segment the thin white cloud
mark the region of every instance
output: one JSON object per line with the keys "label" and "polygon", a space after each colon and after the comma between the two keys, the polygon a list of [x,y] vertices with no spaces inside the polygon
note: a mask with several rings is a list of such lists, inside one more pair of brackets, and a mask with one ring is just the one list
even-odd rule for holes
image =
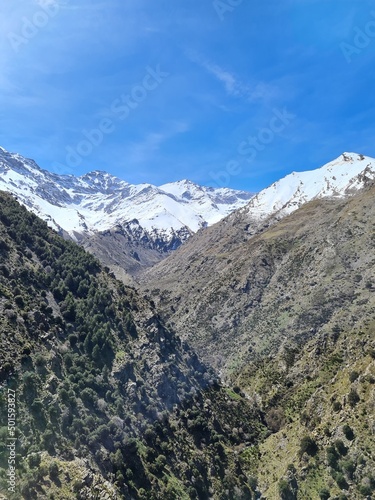
{"label": "thin white cloud", "polygon": [[251,102],[259,100],[264,101],[268,101],[277,95],[277,89],[272,85],[265,82],[245,83],[233,73],[230,72],[216,64],[191,51],[187,51],[187,55],[190,60],[204,69],[216,78],[219,82],[223,84],[227,94],[232,97],[243,98]]}
{"label": "thin white cloud", "polygon": [[226,71],[219,67],[219,66],[207,63],[203,63],[202,66],[209,72],[216,77],[219,81],[223,83],[228,94],[236,96],[242,95],[243,90],[241,85],[237,81],[235,77],[230,73]]}

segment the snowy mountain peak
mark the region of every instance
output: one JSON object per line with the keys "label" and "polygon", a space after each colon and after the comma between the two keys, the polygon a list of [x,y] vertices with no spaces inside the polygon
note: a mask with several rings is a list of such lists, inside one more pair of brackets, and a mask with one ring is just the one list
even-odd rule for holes
{"label": "snowy mountain peak", "polygon": [[132,185],[106,172],[96,170],[79,177],[54,174],[42,169],[32,160],[28,160],[17,154],[10,153],[1,147],[0,154],[0,189],[14,193],[23,204],[35,213],[46,220],[54,229],[67,232],[74,238],[80,233],[91,234],[120,227],[139,235],[148,240],[172,242],[175,247],[200,228],[212,224],[237,209],[245,205],[253,194],[245,192],[232,190],[223,191],[200,186],[188,180],[169,183],[159,187],[148,184]]}
{"label": "snowy mountain peak", "polygon": [[272,214],[279,218],[292,212],[305,203],[315,198],[348,196],[362,188],[375,179],[375,159],[360,154],[345,152],[337,158],[318,169],[310,171],[293,172],[254,196],[250,193],[226,188],[203,187],[187,179],[158,186],[146,184],[133,185],[106,172],[95,170],[80,177],[54,174],[40,168],[34,161],[0,148],[0,189],[11,192],[17,196],[20,202],[48,222],[56,230],[68,232],[74,239],[80,234],[91,235],[118,227],[132,238],[157,242],[158,248],[162,248],[164,243],[175,248],[200,228],[213,224],[238,209],[252,220],[261,220]]}
{"label": "snowy mountain peak", "polygon": [[252,219],[262,219],[272,214],[277,214],[281,217],[290,214],[308,201],[318,198],[342,198],[358,191],[375,179],[375,159],[361,154],[345,152],[334,160],[315,170],[298,172],[293,172],[270,186],[254,196],[243,210]]}
{"label": "snowy mountain peak", "polygon": [[78,180],[86,184],[92,188],[99,192],[106,193],[119,189],[123,189],[128,187],[130,185],[126,182],[104,171],[96,170],[88,173],[78,178]]}

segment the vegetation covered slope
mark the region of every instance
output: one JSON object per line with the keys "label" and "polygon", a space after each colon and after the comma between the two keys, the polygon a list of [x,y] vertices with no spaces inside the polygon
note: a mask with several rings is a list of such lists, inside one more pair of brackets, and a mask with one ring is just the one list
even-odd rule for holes
{"label": "vegetation covered slope", "polygon": [[126,287],[101,268],[97,260],[75,244],[65,241],[47,228],[46,224],[20,206],[10,195],[0,193],[0,429],[2,445],[8,440],[7,415],[7,389],[13,389],[16,395],[17,463],[16,492],[9,492],[6,478],[8,449],[2,446],[0,456],[1,493],[8,499],[131,498],[157,499],[212,498],[253,498],[255,485],[251,478],[243,473],[236,446],[242,444],[251,449],[264,429],[259,412],[243,397],[222,387],[211,370],[206,368],[188,346],[165,327],[152,306],[131,288]]}
{"label": "vegetation covered slope", "polygon": [[[375,491],[375,295],[375,187],[370,187],[354,197],[343,201],[323,200],[313,201],[280,222],[271,221],[255,235],[249,235],[246,221],[237,214],[236,225],[233,217],[213,228],[199,234],[148,274],[146,284],[160,300],[159,305],[166,319],[230,381],[263,411],[271,434],[256,448],[240,451],[244,471],[255,477],[265,498],[301,499],[351,499],[372,498]],[[184,325],[195,323],[195,331],[188,331]]]}
{"label": "vegetation covered slope", "polygon": [[259,489],[267,498],[322,499],[372,499],[375,489],[375,320],[369,317],[362,317],[355,327],[327,329],[298,350],[283,351],[274,356],[259,359],[249,364],[238,373],[237,383],[246,393],[250,400],[256,400],[264,412],[268,428],[273,432],[260,445],[255,456],[253,450],[244,450],[241,457],[245,471],[257,478]]}

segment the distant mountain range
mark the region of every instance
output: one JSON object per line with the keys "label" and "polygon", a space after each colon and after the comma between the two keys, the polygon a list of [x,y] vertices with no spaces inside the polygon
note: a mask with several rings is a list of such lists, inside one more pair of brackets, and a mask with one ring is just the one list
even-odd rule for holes
{"label": "distant mountain range", "polygon": [[342,198],[359,190],[375,177],[375,159],[354,153],[345,153],[335,160],[316,170],[304,172],[294,172],[257,194],[225,188],[202,187],[188,180],[164,184],[158,187],[150,184],[133,185],[102,171],[94,171],[80,177],[72,175],[58,175],[42,169],[33,161],[0,148],[0,190],[11,192],[25,206],[46,221],[52,228],[81,244],[122,276],[126,274],[135,275],[143,268],[152,266],[162,260],[200,229],[215,224],[227,216],[247,221],[247,232],[254,234],[262,225],[264,220],[271,216],[278,220],[315,198]]}
{"label": "distant mountain range", "polygon": [[141,267],[155,264],[177,248],[199,229],[211,225],[247,203],[253,194],[226,188],[214,188],[200,186],[188,180],[169,183],[158,187],[150,184],[133,185],[102,171],[94,171],[80,177],[72,175],[58,175],[42,169],[33,161],[0,148],[0,189],[14,194],[21,203],[48,223],[50,227],[78,242],[100,258],[106,264],[110,265],[120,275],[125,277],[124,273],[135,274]]}
{"label": "distant mountain range", "polygon": [[17,194],[18,200],[46,221],[55,229],[67,232],[75,239],[79,233],[93,233],[128,224],[127,229],[134,232],[141,231],[143,236],[147,234],[152,240],[160,239],[167,243],[173,241],[175,246],[202,227],[215,223],[233,211],[245,205],[251,197],[251,193],[225,188],[213,188],[200,186],[188,180],[169,183],[158,187],[150,184],[133,185],[102,171],[94,171],[80,177],[72,175],[59,175],[43,170],[33,161],[0,148],[0,189]]}

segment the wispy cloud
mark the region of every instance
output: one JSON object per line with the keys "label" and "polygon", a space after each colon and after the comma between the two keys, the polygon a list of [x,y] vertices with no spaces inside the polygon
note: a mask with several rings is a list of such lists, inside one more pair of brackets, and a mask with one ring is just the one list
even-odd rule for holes
{"label": "wispy cloud", "polygon": [[[367,154],[373,154],[369,132],[375,105],[371,84],[373,44],[359,55],[349,68],[340,50],[340,42],[353,40],[355,27],[364,28],[368,23],[374,0],[331,2],[324,0],[268,0],[264,2],[245,2],[221,23],[212,6],[212,1],[191,0],[187,2],[151,2],[147,0],[0,0],[0,96],[1,102],[0,145],[34,158],[46,169],[55,162],[65,162],[67,144],[75,147],[82,138],[83,130],[94,130],[102,118],[109,117],[109,105],[119,96],[127,96],[142,80],[148,66],[170,73],[168,79],[125,119],[116,123],[116,128],[79,166],[79,174],[98,168],[116,172],[133,182],[150,181],[156,184],[177,178],[207,179],[211,170],[226,168],[226,162],[233,158],[239,141],[256,136],[266,123],[273,109],[287,109],[298,117],[286,134],[258,156],[261,166],[278,165],[293,169],[301,159],[313,158],[315,166],[335,156],[338,143],[343,150],[354,150],[368,141]],[[40,10],[57,2],[60,10],[45,25]],[[9,33],[28,37],[16,53],[9,39]],[[25,31],[24,18],[36,23],[37,32]],[[259,169],[259,178],[268,173]],[[236,181],[240,187],[242,177],[238,176]]]}
{"label": "wispy cloud", "polygon": [[277,96],[277,89],[272,84],[260,81],[251,83],[245,82],[235,74],[223,68],[219,65],[214,63],[200,55],[191,51],[187,51],[187,55],[190,60],[198,65],[207,72],[215,77],[223,86],[228,96],[239,98],[242,98],[250,102],[261,101],[268,101]]}

